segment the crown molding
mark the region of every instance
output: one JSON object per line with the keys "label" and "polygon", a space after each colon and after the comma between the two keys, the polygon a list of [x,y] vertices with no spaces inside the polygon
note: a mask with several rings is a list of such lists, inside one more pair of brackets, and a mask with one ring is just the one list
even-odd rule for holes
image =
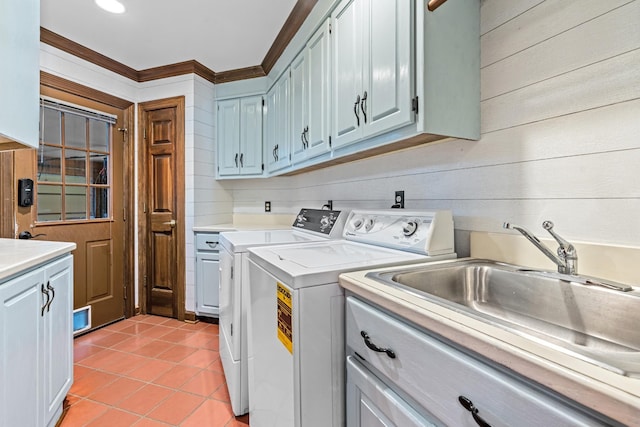
{"label": "crown molding", "polygon": [[48,87],[77,95],[87,99],[111,106],[123,110],[134,104],[130,101],[129,101],[83,85],[65,79],[43,71],[40,71],[40,84],[43,86]]}
{"label": "crown molding", "polygon": [[317,0],[298,0],[292,10],[268,52],[260,65],[253,66],[219,72],[215,72],[197,61],[193,60],[141,70],[136,70],[45,28],[40,27],[40,41],[44,43],[137,82],[144,82],[193,73],[215,84],[266,76],[278,60],[317,2]]}

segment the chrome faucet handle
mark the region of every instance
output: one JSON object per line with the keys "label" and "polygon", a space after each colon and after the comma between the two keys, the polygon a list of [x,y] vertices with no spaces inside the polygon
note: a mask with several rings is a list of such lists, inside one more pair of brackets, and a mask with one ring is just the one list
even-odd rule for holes
{"label": "chrome faucet handle", "polygon": [[575,249],[573,245],[553,231],[554,226],[553,222],[547,220],[542,223],[542,227],[550,233],[553,238],[557,241],[560,246],[558,250],[558,255],[564,254],[568,255],[572,253],[575,253]]}

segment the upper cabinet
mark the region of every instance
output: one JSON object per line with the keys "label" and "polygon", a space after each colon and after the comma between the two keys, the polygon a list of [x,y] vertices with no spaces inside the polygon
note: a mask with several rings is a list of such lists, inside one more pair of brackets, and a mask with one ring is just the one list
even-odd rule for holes
{"label": "upper cabinet", "polygon": [[218,176],[262,175],[262,143],[263,99],[260,95],[222,101],[218,102],[218,130],[217,134],[218,158]]}
{"label": "upper cabinet", "polygon": [[3,64],[0,68],[0,150],[29,147],[37,149],[39,140],[39,58],[40,0],[3,0],[0,4],[0,54],[3,59]]}
{"label": "upper cabinet", "polygon": [[[286,60],[276,68],[281,75],[267,92],[266,99],[264,156],[266,167],[263,177],[299,172],[322,165],[332,165],[447,138],[458,138],[476,140],[480,138],[480,5],[478,0],[449,0],[432,12],[428,11],[425,2],[414,0],[336,0],[335,7],[326,4],[314,23],[306,23],[300,28],[304,36],[293,38],[295,46],[289,46]],[[219,175],[230,177],[242,174],[235,157],[238,151],[231,147],[225,161],[228,167],[221,167]],[[221,124],[218,131],[225,132]]]}
{"label": "upper cabinet", "polygon": [[290,153],[291,144],[290,139],[290,83],[289,72],[285,72],[268,92],[266,96],[265,122],[264,131],[265,138],[264,151],[264,155],[267,173],[272,173],[289,166],[291,162]]}
{"label": "upper cabinet", "polygon": [[326,153],[330,151],[329,134],[329,102],[331,90],[330,43],[330,21],[326,20],[323,24],[310,39],[303,50],[294,60],[291,65],[291,93],[292,113],[291,137],[292,145],[292,162],[296,164]]}
{"label": "upper cabinet", "polygon": [[387,131],[412,123],[414,119],[412,108],[412,98],[414,94],[411,71],[412,67],[412,2],[401,0],[372,1],[368,0],[343,0],[332,13],[333,31],[333,118],[332,123],[333,147],[338,148]]}

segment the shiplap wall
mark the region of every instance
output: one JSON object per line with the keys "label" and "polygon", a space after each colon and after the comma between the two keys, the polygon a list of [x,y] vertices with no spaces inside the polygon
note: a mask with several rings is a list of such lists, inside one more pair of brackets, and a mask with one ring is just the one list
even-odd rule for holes
{"label": "shiplap wall", "polygon": [[618,0],[517,0],[482,0],[481,5],[481,28],[482,136],[479,141],[450,140],[320,170],[292,177],[224,182],[224,186],[233,191],[234,213],[261,213],[266,199],[270,200],[275,213],[292,213],[304,206],[319,207],[328,199],[333,199],[335,208],[386,208],[393,204],[394,190],[404,190],[408,209],[448,208],[454,212],[458,250],[463,255],[468,252],[468,231],[500,231],[505,219],[544,234],[539,225],[546,219],[554,220],[557,232],[569,239],[640,246],[640,39],[640,1]]}

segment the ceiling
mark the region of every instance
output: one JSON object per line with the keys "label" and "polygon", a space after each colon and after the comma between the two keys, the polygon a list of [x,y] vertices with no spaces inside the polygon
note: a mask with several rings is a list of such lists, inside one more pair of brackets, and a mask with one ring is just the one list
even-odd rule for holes
{"label": "ceiling", "polygon": [[101,10],[92,0],[41,0],[41,26],[49,30],[136,70],[141,70],[194,60],[214,71],[219,72],[260,65],[293,8],[297,0],[120,0],[126,8],[126,13],[118,15]]}

